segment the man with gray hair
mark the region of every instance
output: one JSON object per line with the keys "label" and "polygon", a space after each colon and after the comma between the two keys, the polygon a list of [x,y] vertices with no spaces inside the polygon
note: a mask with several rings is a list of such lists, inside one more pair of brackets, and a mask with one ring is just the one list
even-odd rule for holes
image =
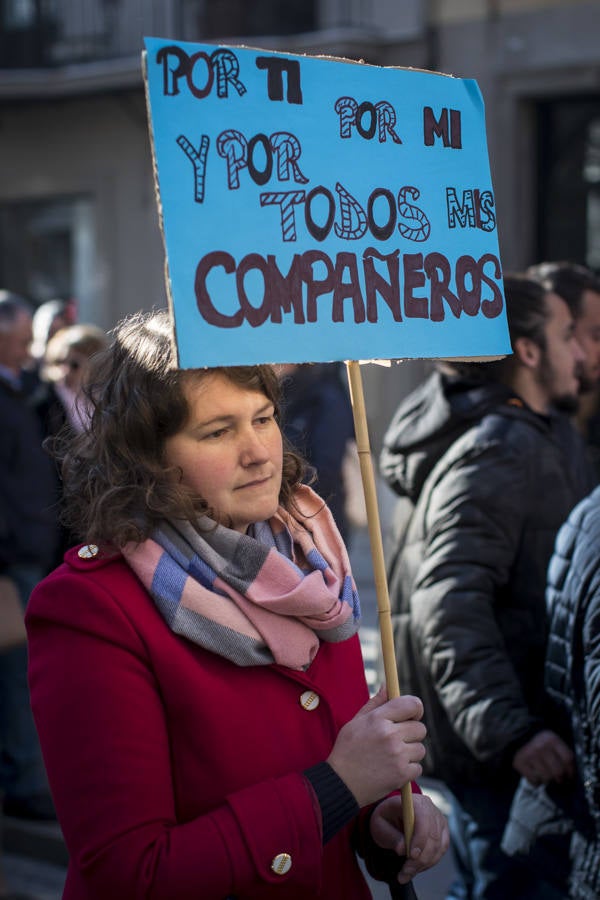
{"label": "man with gray hair", "polygon": [[[42,447],[43,433],[41,422],[26,389],[23,370],[29,360],[29,348],[32,337],[32,314],[28,302],[12,292],[0,289],[0,572],[16,583],[24,609],[33,588],[54,563],[59,533],[56,519],[57,481],[53,462]],[[4,811],[6,815],[41,820],[55,818],[31,711],[26,677],[27,651],[24,645],[0,654],[0,789],[4,794]]]}

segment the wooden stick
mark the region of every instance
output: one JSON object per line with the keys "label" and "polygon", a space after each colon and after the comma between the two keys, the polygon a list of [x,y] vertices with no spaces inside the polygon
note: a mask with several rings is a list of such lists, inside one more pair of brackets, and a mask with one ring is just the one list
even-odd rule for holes
{"label": "wooden stick", "polygon": [[[386,574],[376,489],[368,430],[360,364],[356,361],[346,362],[353,411],[355,434],[359,458],[366,508],[377,601],[383,660],[388,698],[400,697],[400,689],[395,654],[391,616],[391,609]],[[402,787],[403,825],[408,854],[414,829],[414,809],[411,786],[410,782]]]}

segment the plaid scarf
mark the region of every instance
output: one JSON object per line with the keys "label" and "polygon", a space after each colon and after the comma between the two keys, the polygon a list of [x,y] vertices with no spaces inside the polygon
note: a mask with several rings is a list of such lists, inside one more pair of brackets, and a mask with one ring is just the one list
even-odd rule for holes
{"label": "plaid scarf", "polygon": [[320,640],[338,642],[349,639],[359,629],[360,605],[347,553],[329,509],[308,486],[300,486],[296,492],[294,516],[280,508],[268,522],[256,523],[246,535],[227,528],[206,517],[201,517],[198,530],[186,521],[165,521],[146,542],[127,545],[123,551],[124,558],[149,592],[168,625],[176,633],[242,667],[275,663],[298,670],[307,668],[316,655]]}

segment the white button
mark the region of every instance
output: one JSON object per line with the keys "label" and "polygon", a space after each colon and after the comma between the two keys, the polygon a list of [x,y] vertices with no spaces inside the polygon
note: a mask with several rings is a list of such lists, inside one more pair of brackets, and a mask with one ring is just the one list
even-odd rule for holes
{"label": "white button", "polygon": [[98,555],[99,551],[98,545],[93,544],[89,544],[81,547],[78,552],[78,557],[82,559],[89,559],[94,558]]}
{"label": "white button", "polygon": [[320,699],[319,695],[312,691],[305,691],[300,697],[300,705],[306,710],[310,711],[314,710],[318,707],[320,703]]}
{"label": "white button", "polygon": [[284,875],[291,869],[292,863],[292,859],[290,854],[283,852],[276,855],[273,859],[271,864],[271,868],[274,873],[280,875]]}

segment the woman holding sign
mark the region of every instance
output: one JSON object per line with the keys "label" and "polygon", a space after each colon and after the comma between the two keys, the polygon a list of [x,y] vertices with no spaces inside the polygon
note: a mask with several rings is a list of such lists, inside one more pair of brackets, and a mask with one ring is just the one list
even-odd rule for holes
{"label": "woman holding sign", "polygon": [[327,507],[302,481],[303,461],[284,447],[278,419],[278,388],[275,373],[267,366],[201,370],[177,370],[169,315],[160,312],[132,317],[115,330],[113,343],[95,364],[90,387],[93,415],[88,429],[61,452],[70,522],[88,543],[67,553],[64,564],[40,584],[32,596],[27,617],[32,702],[56,807],[71,857],[64,900],[153,898],[169,900],[241,898],[367,898],[371,895],[356,862],[355,849],[364,854],[373,873],[402,884],[438,861],[449,843],[444,818],[427,797],[415,792],[415,828],[408,860],[402,831],[401,798],[392,792],[420,775],[424,751],[421,701],[413,697],[368,699],[358,639],[358,603],[347,554]]}

